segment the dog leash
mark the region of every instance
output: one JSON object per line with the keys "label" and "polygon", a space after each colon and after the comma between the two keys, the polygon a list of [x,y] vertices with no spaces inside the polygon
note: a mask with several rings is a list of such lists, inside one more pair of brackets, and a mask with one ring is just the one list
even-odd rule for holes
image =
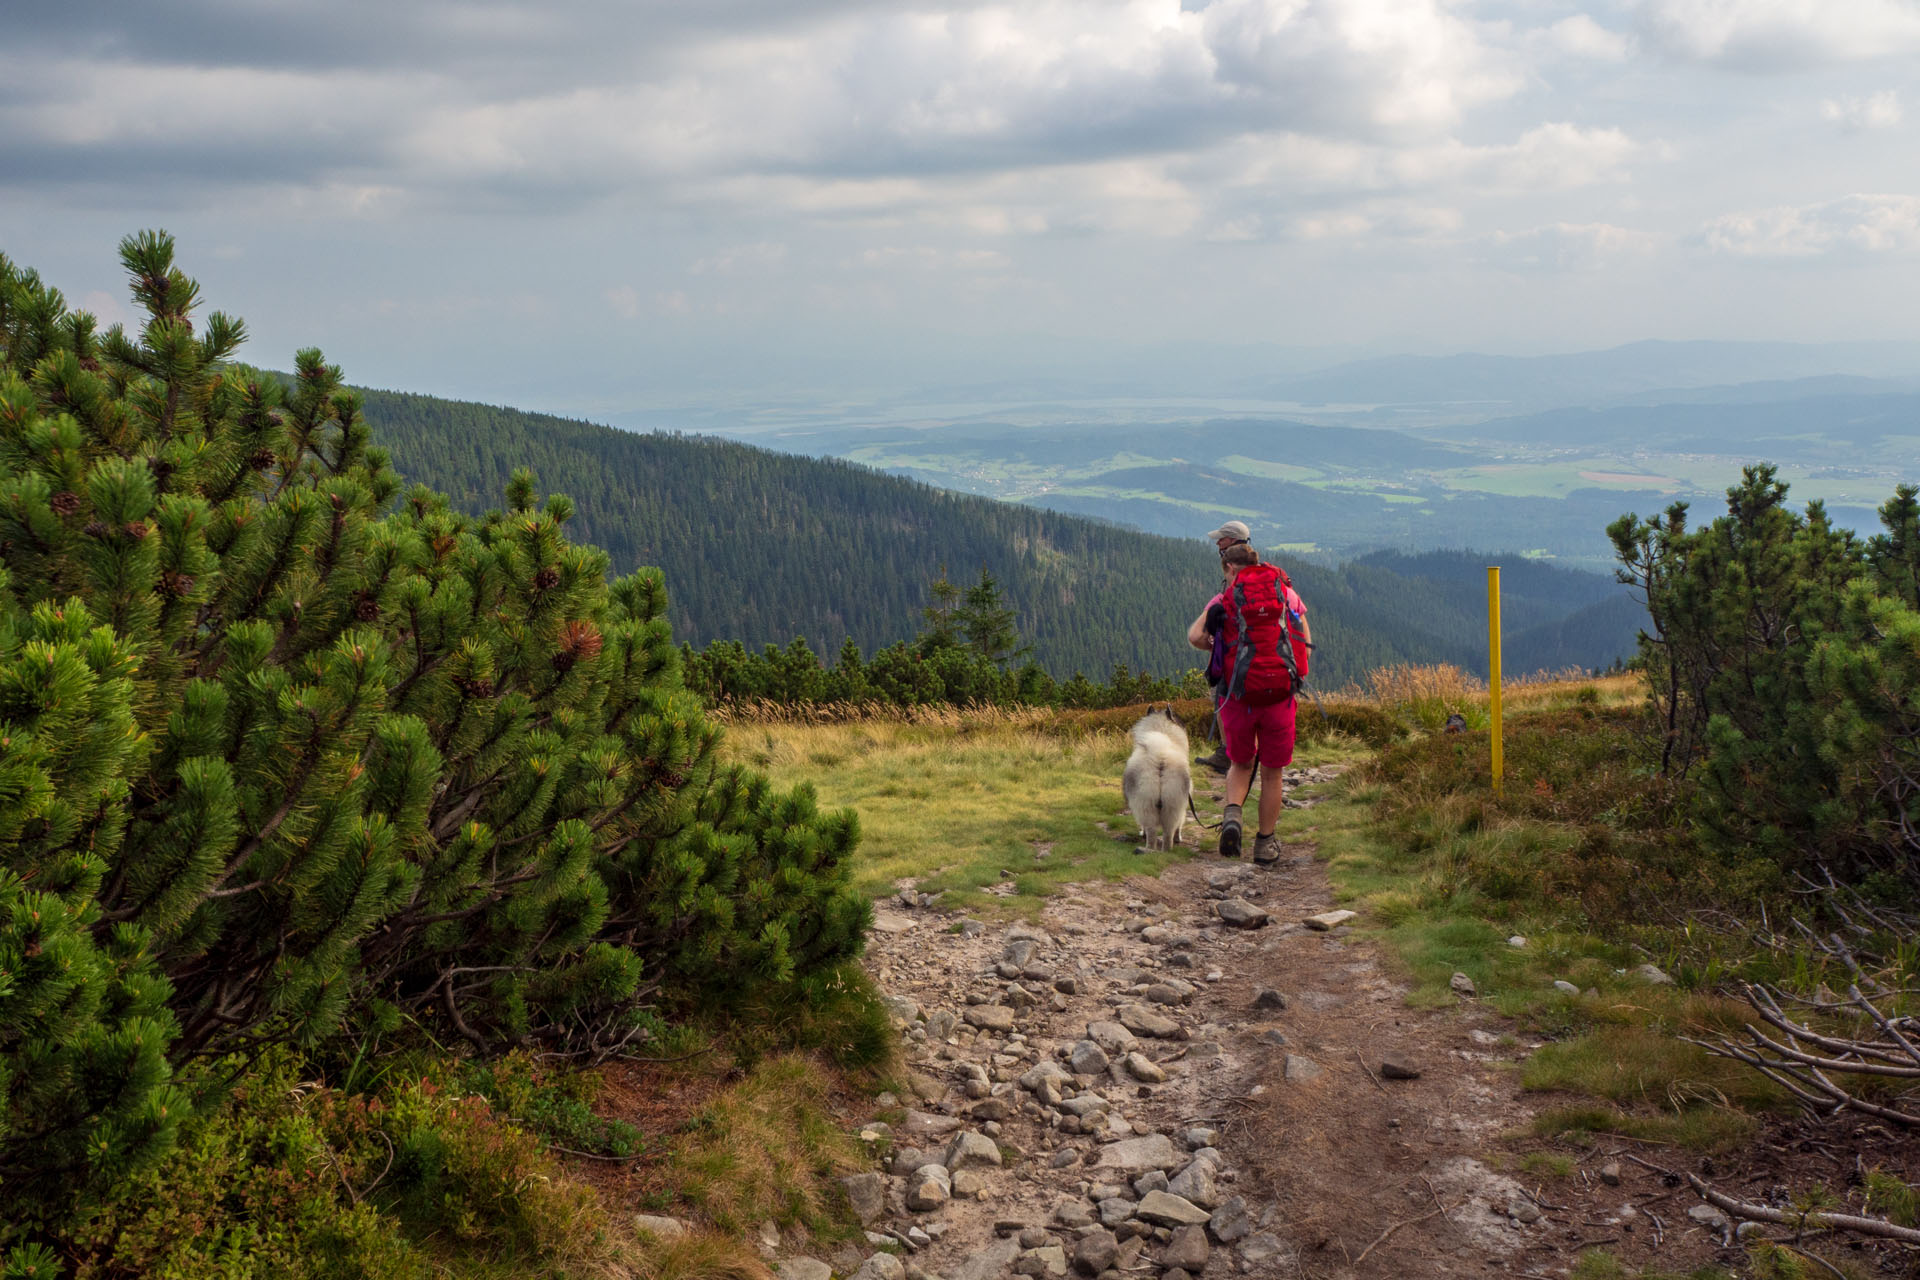
{"label": "dog leash", "polygon": [[1187,800],[1189,812],[1195,824],[1204,829],[1217,830],[1223,825],[1224,819],[1220,822],[1208,824],[1201,820],[1193,803],[1192,795],[1190,790]]}

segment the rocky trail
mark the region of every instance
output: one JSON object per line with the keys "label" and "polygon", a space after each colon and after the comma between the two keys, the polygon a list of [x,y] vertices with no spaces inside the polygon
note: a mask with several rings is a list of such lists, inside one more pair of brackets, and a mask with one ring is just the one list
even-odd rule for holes
{"label": "rocky trail", "polygon": [[[1145,1280],[1232,1276],[1391,1277],[1566,1274],[1581,1249],[1604,1244],[1624,1260],[1678,1266],[1730,1255],[1722,1224],[1688,1217],[1688,1201],[1603,1145],[1548,1189],[1498,1171],[1502,1135],[1525,1127],[1534,1104],[1521,1096],[1514,1064],[1528,1053],[1466,989],[1455,1009],[1411,1010],[1365,940],[1352,934],[1309,847],[1293,845],[1271,869],[1203,854],[1156,877],[1077,886],[1047,903],[1040,924],[993,927],[937,910],[909,886],[882,905],[868,956],[904,1038],[912,1097],[881,1098],[881,1115],[860,1130],[876,1151],[875,1169],[844,1180],[870,1246],[779,1260],[782,1280],[998,1280],[1005,1276]],[[1328,775],[1300,770],[1288,782],[1307,785]]]}

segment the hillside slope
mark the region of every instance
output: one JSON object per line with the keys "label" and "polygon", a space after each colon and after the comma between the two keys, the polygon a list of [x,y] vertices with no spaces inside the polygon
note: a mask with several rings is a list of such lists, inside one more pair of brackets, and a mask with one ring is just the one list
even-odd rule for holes
{"label": "hillside slope", "polygon": [[[701,646],[714,639],[783,644],[798,635],[829,656],[850,636],[866,650],[917,634],[930,583],[945,568],[957,582],[971,581],[983,567],[1000,582],[1039,661],[1060,676],[1077,669],[1100,676],[1118,662],[1167,674],[1197,663],[1183,629],[1218,582],[1211,549],[1198,538],[1158,537],[1095,520],[948,491],[837,460],[807,458],[710,438],[630,433],[576,420],[404,393],[368,391],[365,415],[405,476],[449,493],[457,505],[476,511],[495,507],[514,467],[532,467],[543,490],[568,494],[577,505],[575,537],[607,548],[618,571],[656,564],[666,572],[675,636]],[[1385,663],[1446,661],[1484,670],[1484,608],[1450,560],[1402,557],[1332,569],[1310,564],[1289,566],[1310,607],[1317,641],[1316,684],[1337,686]],[[1541,567],[1542,601],[1533,606],[1531,581],[1514,585],[1507,607],[1524,627],[1551,624],[1617,590],[1600,577]],[[1531,659],[1510,652],[1509,669],[1528,669]],[[1630,631],[1617,650],[1630,652]]]}

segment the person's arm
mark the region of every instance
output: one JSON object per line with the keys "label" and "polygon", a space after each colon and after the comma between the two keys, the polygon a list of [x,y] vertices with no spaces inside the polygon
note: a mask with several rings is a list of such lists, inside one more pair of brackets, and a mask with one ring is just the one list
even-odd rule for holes
{"label": "person's arm", "polygon": [[1206,626],[1211,605],[1207,609],[1203,609],[1190,626],[1187,635],[1189,644],[1196,649],[1206,650],[1212,648],[1212,640]]}

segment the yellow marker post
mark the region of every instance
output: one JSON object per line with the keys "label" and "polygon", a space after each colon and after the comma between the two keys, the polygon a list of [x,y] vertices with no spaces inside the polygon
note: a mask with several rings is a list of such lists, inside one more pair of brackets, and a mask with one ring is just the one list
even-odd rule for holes
{"label": "yellow marker post", "polygon": [[1493,789],[1498,794],[1502,788],[1503,757],[1501,686],[1500,568],[1490,565],[1487,570],[1488,582],[1490,725],[1491,739],[1491,772]]}

